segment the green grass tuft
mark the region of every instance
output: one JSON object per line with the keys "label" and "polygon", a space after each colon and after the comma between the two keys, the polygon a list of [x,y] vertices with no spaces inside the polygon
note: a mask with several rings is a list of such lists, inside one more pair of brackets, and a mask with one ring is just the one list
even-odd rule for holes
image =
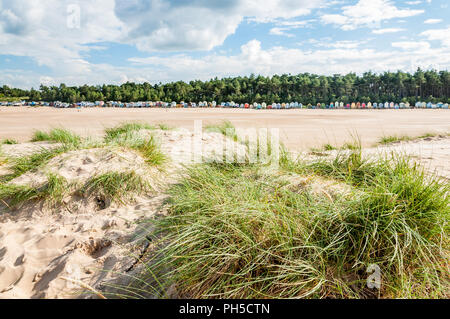
{"label": "green grass tuft", "polygon": [[41,193],[45,194],[45,198],[52,201],[54,203],[61,203],[65,194],[69,191],[69,184],[67,180],[62,176],[54,174],[49,174],[47,177],[47,183],[40,190]]}
{"label": "green grass tuft", "polygon": [[121,203],[125,203],[134,199],[134,195],[138,195],[143,194],[149,190],[150,190],[150,185],[141,177],[132,171],[130,172],[109,172],[90,178],[82,189],[82,193],[87,194],[91,194],[104,196],[108,200]]}
{"label": "green grass tuft", "polygon": [[[319,175],[349,184],[352,192],[328,194],[326,186],[320,192],[307,183],[292,187],[276,176],[268,175],[256,165],[204,164],[188,169],[187,176],[170,190],[170,216],[155,222],[155,231],[151,234],[155,239],[161,237],[161,247],[148,264],[147,285],[156,290],[161,287],[162,297],[167,285],[176,284],[180,297],[193,298],[287,298],[300,297],[323,298],[363,298],[370,297],[403,298],[445,297],[448,292],[445,277],[449,267],[448,258],[449,185],[427,175],[407,159],[400,157],[372,160],[363,159],[359,150],[339,155],[334,159],[308,163],[292,161],[282,167],[305,176]],[[372,290],[366,287],[367,267],[372,264],[379,265],[382,273],[382,290]]]}
{"label": "green grass tuft", "polygon": [[1,141],[0,144],[10,145],[14,145],[19,143],[16,140],[12,139],[5,139]]}
{"label": "green grass tuft", "polygon": [[157,123],[157,128],[159,128],[161,130],[165,131],[169,131],[173,129],[172,127],[166,124],[162,123],[158,124]]}
{"label": "green grass tuft", "polygon": [[64,195],[68,190],[68,182],[64,177],[50,173],[47,177],[47,182],[40,187],[34,187],[12,184],[0,184],[0,203],[1,203],[8,208],[15,208],[27,201],[34,200],[44,200],[54,204],[61,203]]}
{"label": "green grass tuft", "polygon": [[25,156],[14,158],[9,159],[11,166],[12,174],[7,175],[2,178],[3,181],[9,181],[29,171],[35,170],[47,164],[49,160],[69,150],[68,146],[61,146],[61,147],[50,149],[42,149],[41,151]]}
{"label": "green grass tuft", "polygon": [[233,124],[229,121],[223,121],[222,123],[218,124],[213,124],[205,126],[205,131],[209,132],[213,132],[220,133],[232,139],[236,142],[239,140],[236,130],[236,129]]}
{"label": "green grass tuft", "polygon": [[440,135],[436,133],[426,133],[417,137],[420,138],[432,138]]}
{"label": "green grass tuft", "polygon": [[358,142],[348,142],[339,148],[341,149],[339,150],[352,150],[352,151],[361,149],[361,144]]}
{"label": "green grass tuft", "polygon": [[413,140],[413,138],[405,135],[401,136],[393,135],[389,136],[384,136],[379,140],[378,144],[383,145],[402,142],[409,141]]}
{"label": "green grass tuft", "polygon": [[109,142],[120,137],[121,135],[130,133],[144,129],[153,130],[154,128],[155,127],[145,123],[132,122],[128,123],[124,123],[119,125],[112,128],[109,128],[105,130],[106,135],[105,137],[105,141]]}
{"label": "green grass tuft", "polygon": [[26,186],[10,184],[0,184],[0,205],[1,205],[7,208],[14,208],[26,201],[39,198],[39,192],[34,188]]}
{"label": "green grass tuft", "polygon": [[113,133],[107,134],[106,140],[109,145],[115,145],[128,148],[134,150],[138,152],[142,155],[145,160],[147,164],[154,165],[160,165],[167,160],[166,156],[162,153],[158,144],[156,141],[155,137],[151,135],[149,138],[145,138],[139,134],[137,132],[136,126],[128,126],[127,125],[128,129],[119,134]]}
{"label": "green grass tuft", "polygon": [[35,131],[31,140],[31,142],[48,141],[50,141],[50,137],[49,133],[41,131]]}
{"label": "green grass tuft", "polygon": [[57,128],[50,131],[51,132],[36,131],[32,138],[32,142],[44,141],[48,141],[61,143],[69,145],[79,146],[82,141],[81,137],[69,131],[64,129]]}
{"label": "green grass tuft", "polygon": [[328,143],[328,144],[323,145],[322,149],[325,151],[330,151],[338,149],[332,145]]}

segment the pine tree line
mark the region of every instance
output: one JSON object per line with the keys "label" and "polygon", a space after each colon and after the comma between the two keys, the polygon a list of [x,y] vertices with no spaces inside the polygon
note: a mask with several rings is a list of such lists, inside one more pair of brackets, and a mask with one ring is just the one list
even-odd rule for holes
{"label": "pine tree line", "polygon": [[450,103],[450,72],[430,70],[426,71],[419,69],[414,73],[399,72],[385,72],[381,74],[367,72],[360,76],[353,73],[345,75],[322,76],[306,73],[295,75],[286,74],[269,77],[252,75],[243,77],[215,78],[205,82],[199,80],[187,82],[179,81],[165,84],[135,83],[128,82],[121,85],[69,86],[62,84],[58,86],[47,86],[41,85],[39,89],[23,90],[6,86],[0,87],[0,97],[27,97],[33,101],[58,101],[72,103],[83,101],[120,101],[125,102],[148,101],[162,101],[166,102],[177,101],[195,102],[202,101],[213,101],[222,102],[233,101],[237,103],[255,102],[278,103],[296,101],[306,104],[329,103],[336,101],[341,101],[345,103],[358,102],[380,102],[391,101],[399,103],[406,102],[413,104],[418,101]]}

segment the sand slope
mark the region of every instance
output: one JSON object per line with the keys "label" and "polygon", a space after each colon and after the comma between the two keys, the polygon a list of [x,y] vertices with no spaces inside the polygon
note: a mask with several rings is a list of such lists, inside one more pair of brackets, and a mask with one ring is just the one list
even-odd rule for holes
{"label": "sand slope", "polygon": [[[194,155],[195,149],[190,143],[190,134],[174,134],[170,131],[151,131],[158,139],[164,152],[171,158],[163,172],[145,165],[143,158],[135,152],[121,148],[96,148],[71,151],[53,158],[46,166],[35,172],[27,172],[11,182],[23,185],[38,185],[44,182],[47,174],[53,172],[65,177],[68,181],[82,183],[91,177],[104,172],[134,170],[151,181],[153,191],[137,199],[134,203],[127,205],[106,203],[106,207],[99,206],[95,198],[87,198],[71,195],[64,199],[64,204],[55,208],[40,202],[29,202],[16,211],[0,214],[0,298],[68,298],[93,297],[93,294],[81,294],[82,290],[78,281],[97,289],[101,289],[119,278],[124,278],[128,275],[133,275],[139,261],[139,256],[150,246],[146,236],[152,224],[147,222],[152,218],[166,214],[165,199],[165,189],[176,181],[183,163]],[[450,138],[434,138],[417,141],[365,149],[365,154],[372,155],[387,153],[394,151],[409,155],[421,162],[429,171],[433,171],[446,178],[450,178]],[[10,156],[18,156],[31,153],[43,147],[54,147],[54,144],[42,143],[26,143],[17,145],[9,145],[1,149]],[[207,158],[216,156],[217,145],[223,141],[223,135],[216,133],[207,133],[202,136],[203,150]],[[235,147],[245,151],[244,145],[236,143]],[[142,131],[141,134],[150,134],[150,131]]]}
{"label": "sand slope", "polygon": [[[149,231],[150,224],[146,223],[151,218],[165,213],[164,201],[166,197],[164,191],[169,185],[177,180],[177,173],[186,158],[193,158],[193,147],[186,148],[187,142],[191,135],[160,131],[152,131],[161,143],[162,149],[170,158],[163,172],[146,165],[143,158],[135,152],[121,148],[96,148],[71,151],[55,157],[44,167],[36,171],[26,173],[10,182],[15,184],[38,186],[45,182],[48,173],[56,173],[64,177],[70,182],[84,184],[90,177],[109,171],[126,171],[132,169],[138,174],[147,178],[154,190],[129,205],[106,203],[106,207],[100,207],[95,198],[85,198],[74,195],[64,198],[63,205],[55,208],[41,202],[33,202],[27,203],[15,211],[0,213],[0,298],[69,298],[92,297],[92,294],[79,295],[82,290],[78,281],[95,288],[103,287],[120,276],[131,274],[143,251],[148,248],[149,243],[145,236]],[[29,154],[44,147],[55,147],[41,143],[25,143],[16,145],[9,145],[3,151],[10,156],[19,156]],[[206,157],[214,157],[216,146],[224,137],[219,133],[209,133],[202,136],[203,150]],[[245,149],[243,145],[236,144],[237,148]],[[151,134],[143,130],[142,134]]]}

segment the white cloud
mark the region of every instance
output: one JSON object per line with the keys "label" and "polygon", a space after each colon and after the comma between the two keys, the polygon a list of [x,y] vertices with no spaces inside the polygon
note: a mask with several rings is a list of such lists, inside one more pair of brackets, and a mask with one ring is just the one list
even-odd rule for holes
{"label": "white cloud", "polygon": [[399,28],[387,28],[383,29],[377,29],[372,31],[372,33],[377,34],[378,34],[395,33],[405,31],[405,29]]}
{"label": "white cloud", "polygon": [[[426,69],[431,67],[438,68],[445,68],[450,66],[450,51],[442,49],[430,49],[426,42],[419,43],[414,50],[414,45],[405,42],[395,44],[394,48],[400,48],[400,50],[393,49],[389,50],[367,49],[358,42],[346,41],[328,44],[329,49],[318,49],[314,50],[302,49],[292,49],[281,47],[274,47],[266,50],[262,49],[259,41],[253,40],[241,47],[241,53],[233,56],[211,55],[197,59],[184,55],[168,57],[133,58],[129,60],[142,68],[149,67],[159,68],[156,72],[165,74],[170,78],[174,78],[186,80],[195,79],[205,80],[216,76],[221,77],[244,75],[252,73],[267,75],[286,73],[294,73],[306,72],[324,74],[346,73],[351,72],[362,73],[370,69],[375,72],[382,72],[388,70],[394,71],[400,69],[407,71],[414,71],[419,67]],[[440,61],[440,66],[430,65],[430,61]],[[408,55],[403,51],[409,49]]]}
{"label": "white cloud", "polygon": [[294,37],[294,34],[287,32],[296,29],[308,27],[309,23],[310,23],[316,20],[304,20],[302,21],[279,21],[275,22],[276,26],[270,29],[269,34],[274,35],[285,36],[290,37]]}
{"label": "white cloud", "polygon": [[430,44],[428,42],[424,41],[403,41],[401,42],[393,42],[392,45],[393,47],[400,48],[406,50],[427,50],[430,48]]}
{"label": "white cloud", "polygon": [[446,28],[448,29],[434,29],[425,31],[420,34],[422,36],[426,37],[428,40],[433,41],[440,41],[443,46],[445,46],[450,47],[450,27]]}
{"label": "white cloud", "polygon": [[440,19],[428,19],[423,22],[426,24],[435,24],[440,23],[444,20]]}
{"label": "white cloud", "polygon": [[[363,73],[369,70],[376,72],[403,70],[413,72],[419,67],[423,68],[448,69],[450,65],[450,50],[443,48],[430,48],[428,42],[398,42],[393,44],[393,48],[384,50],[367,48],[359,42],[343,41],[332,43],[318,43],[323,46],[312,50],[309,46],[299,49],[295,49],[283,47],[274,47],[267,49],[263,49],[259,40],[252,40],[241,46],[239,54],[231,55],[213,53],[202,57],[195,58],[186,54],[167,55],[163,57],[157,56],[151,56],[144,58],[139,57],[129,59],[133,66],[128,67],[119,67],[106,64],[87,64],[85,71],[78,73],[59,73],[49,78],[41,78],[43,82],[57,84],[63,82],[69,85],[74,85],[108,83],[115,83],[119,84],[129,80],[139,82],[147,81],[153,83],[182,80],[187,81],[196,79],[207,80],[216,77],[240,76],[254,73],[268,76],[275,74],[289,73],[293,74],[306,72],[331,75],[337,73],[345,74],[349,72]],[[38,86],[39,78],[43,75],[25,70],[2,70],[3,83],[24,87]],[[439,61],[437,66],[432,61]]]}
{"label": "white cloud", "polygon": [[389,20],[396,18],[404,18],[418,15],[424,12],[423,10],[403,9],[399,9],[389,0],[360,0],[357,4],[350,6],[344,6],[342,9],[342,14],[326,14],[321,17],[322,22],[329,24],[334,24],[345,30],[354,30],[360,27],[379,27],[382,21]]}
{"label": "white cloud", "polygon": [[[96,42],[107,42],[131,44],[145,51],[170,51],[209,50],[222,44],[227,37],[235,32],[238,25],[245,19],[261,22],[295,18],[301,15],[309,13],[311,9],[320,6],[324,0],[269,0],[262,5],[258,0],[195,0],[187,2],[179,0],[97,0],[93,1],[49,0],[42,1],[30,0],[0,0],[0,54],[31,57],[38,65],[47,67],[55,81],[90,83],[96,78],[99,82],[109,82],[108,76],[97,76],[98,72],[107,68],[111,74],[111,81],[125,79],[124,74],[133,74],[134,70],[128,70],[117,68],[112,72],[110,66],[89,64],[83,56],[91,50],[102,48]],[[73,24],[73,12],[68,12],[69,6],[78,3],[80,10],[80,28]],[[288,21],[284,28],[298,28],[302,22]],[[146,76],[132,77],[127,78],[142,79]],[[49,82],[45,74],[42,82]],[[9,71],[8,80],[14,74]],[[22,83],[30,83],[21,78]],[[35,80],[41,78],[40,74]]]}
{"label": "white cloud", "polygon": [[294,35],[290,33],[285,32],[291,29],[289,28],[285,28],[275,27],[270,29],[269,34],[274,35],[290,37],[293,37]]}
{"label": "white cloud", "polygon": [[[79,1],[81,10],[81,28],[71,29],[67,27],[67,5],[77,1],[69,0],[47,0],[43,1],[27,0],[0,0],[0,53],[29,57],[50,71],[41,71],[2,69],[2,83],[20,87],[37,87],[39,83],[56,84],[63,82],[69,85],[112,83],[122,83],[126,81],[148,81],[154,83],[180,80],[207,79],[215,77],[244,75],[254,73],[267,75],[306,72],[326,74],[355,72],[395,70],[399,69],[413,71],[419,66],[425,69],[430,66],[430,61],[439,61],[441,68],[450,67],[450,53],[447,47],[431,49],[428,41],[439,41],[445,46],[450,46],[450,29],[429,30],[422,33],[423,41],[413,42],[409,39],[394,43],[391,48],[372,49],[367,46],[368,40],[333,42],[331,38],[311,41],[299,50],[280,46],[263,49],[259,40],[252,40],[241,46],[239,53],[230,56],[227,50],[217,53],[205,53],[196,58],[188,55],[167,53],[163,56],[158,55],[129,59],[131,66],[89,63],[83,56],[91,50],[104,50],[108,45],[97,42],[131,43],[146,51],[179,50],[183,52],[190,50],[206,50],[219,45],[246,19],[261,22],[272,21],[272,32],[283,35],[290,34],[290,30],[309,26],[311,20],[301,20],[297,17],[326,2],[318,0],[275,0],[264,2],[249,0],[195,0],[187,6],[183,0],[174,0],[170,6],[166,0],[115,0]],[[420,14],[421,10],[397,9],[391,1],[381,0],[366,1],[360,0],[357,5],[344,7],[342,13],[335,16],[346,21],[335,24],[344,29],[371,26],[370,22],[379,22],[396,17],[404,17]],[[378,28],[374,33],[382,34],[399,30],[395,28]],[[385,5],[392,10],[386,13],[381,5]]]}
{"label": "white cloud", "polygon": [[[131,43],[135,43],[140,50],[149,51],[209,50],[223,43],[226,38],[235,32],[238,26],[245,18],[252,21],[261,22],[275,21],[280,18],[289,19],[301,16],[310,13],[311,9],[319,7],[324,1],[320,0],[268,0],[263,3],[257,0],[232,0],[228,1],[214,0],[196,0],[187,2],[181,1],[155,0],[116,0],[116,14],[128,27],[127,40]],[[274,30],[274,34],[279,34],[284,30]]]}
{"label": "white cloud", "polygon": [[314,39],[310,39],[308,42],[316,47],[334,48],[337,49],[349,49],[364,48],[364,45],[369,41],[367,40],[362,41],[346,40],[333,42],[329,39],[325,38],[326,39],[322,39],[319,41]]}
{"label": "white cloud", "polygon": [[84,70],[85,65],[82,61],[81,53],[88,50],[87,44],[100,41],[114,41],[118,39],[121,32],[121,23],[113,14],[114,2],[110,0],[98,0],[95,5],[86,2],[81,7],[81,21],[80,28],[70,28],[73,26],[67,24],[67,1],[49,0],[42,2],[27,0],[4,1],[0,0],[0,17],[10,17],[6,19],[0,19],[0,50],[1,54],[7,54],[32,57],[38,64],[56,68],[68,68],[75,72]]}
{"label": "white cloud", "polygon": [[405,3],[408,5],[417,5],[422,3],[422,1],[406,1]]}

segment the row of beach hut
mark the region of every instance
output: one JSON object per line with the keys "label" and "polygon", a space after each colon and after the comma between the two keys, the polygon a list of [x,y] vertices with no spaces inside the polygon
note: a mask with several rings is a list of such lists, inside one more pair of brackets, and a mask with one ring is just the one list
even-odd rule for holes
{"label": "row of beach hut", "polygon": [[127,103],[115,101],[103,102],[105,101],[70,103],[58,102],[23,102],[0,102],[1,106],[47,106],[61,108],[105,107],[134,108],[232,108],[255,109],[408,109],[412,108],[433,109],[448,109],[450,104],[446,103],[417,102],[413,106],[408,103],[393,103],[395,102],[373,103],[370,102],[366,103],[354,102],[350,103],[338,102],[326,104],[327,103],[319,103],[315,105],[309,104],[303,104],[298,102],[282,103],[273,103],[269,104],[265,103],[247,103],[223,102],[219,104],[214,101],[210,102],[204,101],[196,103],[194,102],[170,102],[172,103],[157,101],[159,102],[131,102]]}

